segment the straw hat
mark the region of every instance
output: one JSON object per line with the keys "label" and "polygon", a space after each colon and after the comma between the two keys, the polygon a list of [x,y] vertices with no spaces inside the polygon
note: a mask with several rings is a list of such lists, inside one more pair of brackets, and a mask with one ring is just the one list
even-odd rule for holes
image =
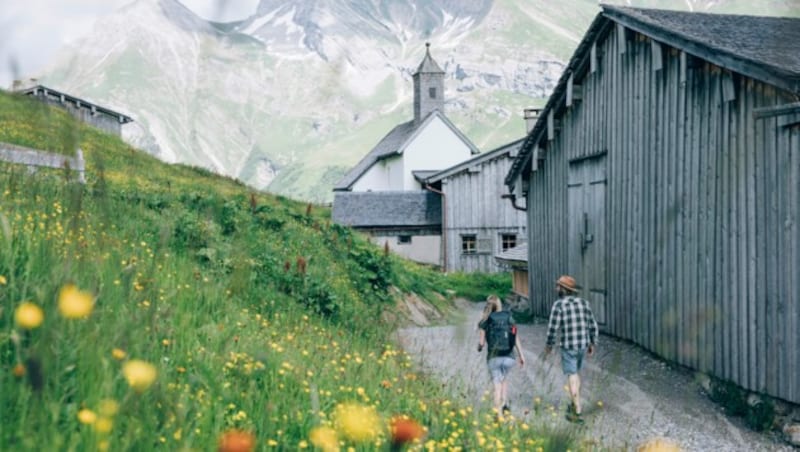
{"label": "straw hat", "polygon": [[577,284],[574,278],[570,276],[566,275],[561,275],[556,282],[558,286],[570,292],[574,293],[578,293]]}

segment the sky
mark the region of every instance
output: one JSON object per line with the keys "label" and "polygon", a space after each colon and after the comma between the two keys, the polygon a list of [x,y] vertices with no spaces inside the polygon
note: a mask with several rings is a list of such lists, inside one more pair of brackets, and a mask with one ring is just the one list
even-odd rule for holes
{"label": "sky", "polygon": [[[54,57],[62,46],[77,39],[90,32],[95,22],[98,18],[111,13],[117,9],[135,0],[0,0],[0,88],[9,88],[15,78],[26,78],[38,75]],[[247,17],[256,10],[258,0],[178,0],[203,18],[219,21],[231,21]]]}

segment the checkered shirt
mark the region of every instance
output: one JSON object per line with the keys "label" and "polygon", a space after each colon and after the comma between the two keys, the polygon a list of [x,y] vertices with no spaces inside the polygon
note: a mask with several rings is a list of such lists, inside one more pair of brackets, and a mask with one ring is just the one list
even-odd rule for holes
{"label": "checkered shirt", "polygon": [[562,349],[573,350],[584,350],[591,344],[596,344],[598,329],[594,315],[587,301],[579,297],[567,296],[555,301],[550,314],[547,337],[547,345],[551,346],[555,344],[557,333],[561,329],[561,338],[560,345]]}

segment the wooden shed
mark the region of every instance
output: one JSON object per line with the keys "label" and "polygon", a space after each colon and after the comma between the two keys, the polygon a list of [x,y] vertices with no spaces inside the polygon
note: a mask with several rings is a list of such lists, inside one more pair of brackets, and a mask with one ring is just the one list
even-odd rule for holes
{"label": "wooden shed", "polygon": [[631,340],[665,358],[768,395],[800,404],[800,117],[800,19],[694,13],[604,6],[577,48],[532,131],[528,135],[505,180],[517,198],[526,197],[528,230],[529,262],[542,255],[529,275],[532,307],[537,314],[546,316],[553,300],[553,280],[563,273],[574,274],[592,305],[605,332]]}
{"label": "wooden shed", "polygon": [[523,243],[512,248],[500,252],[495,255],[495,259],[502,267],[510,270],[512,278],[512,287],[510,296],[514,304],[518,307],[525,306],[525,310],[530,310],[529,295],[529,283],[528,250],[527,243]]}
{"label": "wooden shed", "polygon": [[24,87],[16,81],[14,92],[33,97],[47,103],[64,109],[78,119],[105,132],[120,136],[122,132],[122,126],[134,120],[126,115],[54,89],[38,84]]}

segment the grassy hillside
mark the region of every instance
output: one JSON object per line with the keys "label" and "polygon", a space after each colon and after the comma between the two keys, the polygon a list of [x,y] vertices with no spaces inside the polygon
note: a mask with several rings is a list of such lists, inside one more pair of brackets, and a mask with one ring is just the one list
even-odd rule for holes
{"label": "grassy hillside", "polygon": [[189,167],[166,165],[112,137],[73,122],[64,112],[0,92],[0,141],[70,152],[78,144],[87,158],[87,185],[70,182],[62,170],[41,171],[32,176],[24,169],[0,162],[0,404],[0,450],[251,450],[232,446],[256,443],[256,449],[389,450],[392,440],[423,435],[413,448],[471,450],[502,445],[527,450],[574,447],[572,436],[548,430],[545,413],[529,424],[518,421],[496,424],[488,408],[471,409],[472,394],[455,397],[441,383],[427,379],[392,341],[394,302],[389,287],[418,293],[445,306],[448,301],[435,292],[476,290],[498,281],[438,274],[383,253],[357,234],[330,223],[328,210],[249,190],[238,182]]}

